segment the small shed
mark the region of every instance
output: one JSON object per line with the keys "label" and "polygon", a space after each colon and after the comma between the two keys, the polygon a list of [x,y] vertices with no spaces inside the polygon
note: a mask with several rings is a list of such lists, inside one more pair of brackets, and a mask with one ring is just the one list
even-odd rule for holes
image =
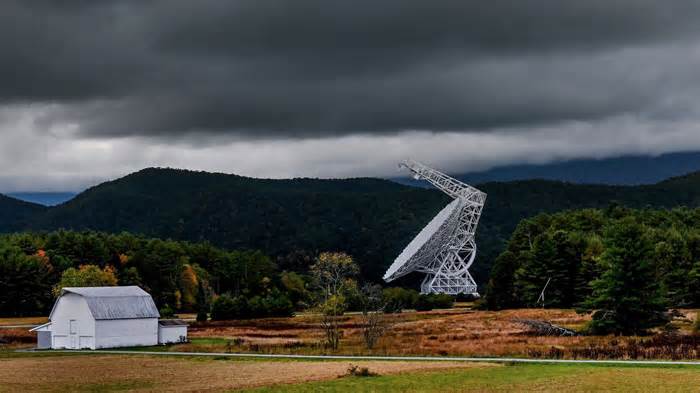
{"label": "small shed", "polygon": [[51,326],[51,321],[44,324],[36,327],[30,330],[37,333],[37,349],[47,349],[51,348],[52,343]]}
{"label": "small shed", "polygon": [[159,321],[158,332],[158,344],[182,343],[187,342],[187,337],[188,325],[185,321],[177,319],[164,319]]}
{"label": "small shed", "polygon": [[38,333],[38,346],[46,348],[50,338],[50,348],[81,349],[91,349],[133,346],[158,345],[160,315],[150,294],[136,286],[116,286],[114,287],[69,287],[63,288],[51,311],[48,323],[32,329]]}

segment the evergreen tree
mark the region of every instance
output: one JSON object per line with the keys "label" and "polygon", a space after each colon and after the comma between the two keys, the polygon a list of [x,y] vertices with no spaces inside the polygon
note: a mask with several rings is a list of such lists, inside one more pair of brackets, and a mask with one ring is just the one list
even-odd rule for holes
{"label": "evergreen tree", "polygon": [[603,270],[601,264],[601,257],[604,251],[604,247],[603,242],[600,236],[596,235],[590,236],[585,240],[585,244],[583,252],[581,256],[581,261],[575,285],[578,303],[588,298],[592,295],[592,288],[591,283],[602,275]]}
{"label": "evergreen tree", "polygon": [[486,307],[492,310],[498,310],[517,306],[517,301],[515,295],[514,278],[514,274],[518,267],[518,260],[516,254],[510,251],[506,251],[498,256],[495,261],[487,287],[485,299]]}
{"label": "evergreen tree", "polygon": [[670,230],[658,231],[663,238],[655,247],[656,270],[656,274],[661,283],[662,291],[669,303],[676,306],[687,307],[691,302],[688,285],[689,281],[688,278],[693,265],[691,261],[691,255],[684,237],[678,230],[671,228]]}
{"label": "evergreen tree", "polygon": [[197,301],[196,305],[197,307],[197,313],[196,320],[199,322],[203,322],[207,321],[210,307],[207,295],[202,281],[198,282]]}
{"label": "evergreen tree", "polygon": [[585,302],[585,308],[593,313],[593,319],[589,326],[592,333],[599,334],[640,334],[652,327],[658,326],[666,322],[664,315],[665,306],[654,271],[653,256],[653,245],[645,234],[646,228],[629,216],[607,229],[605,235],[605,251],[601,259],[606,269],[601,278],[593,282],[594,295]]}

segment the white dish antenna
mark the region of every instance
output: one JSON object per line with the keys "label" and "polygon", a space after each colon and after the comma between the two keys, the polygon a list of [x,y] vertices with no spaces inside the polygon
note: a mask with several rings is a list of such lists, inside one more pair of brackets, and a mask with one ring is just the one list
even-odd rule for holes
{"label": "white dish antenna", "polygon": [[486,194],[475,188],[415,161],[407,160],[399,165],[412,171],[415,179],[424,179],[455,199],[444,208],[428,223],[395,260],[385,274],[384,280],[389,282],[414,271],[427,273],[421,285],[421,293],[444,293],[454,295],[463,293],[478,296],[476,284],[468,271],[476,256],[475,232],[482,209],[486,199]]}

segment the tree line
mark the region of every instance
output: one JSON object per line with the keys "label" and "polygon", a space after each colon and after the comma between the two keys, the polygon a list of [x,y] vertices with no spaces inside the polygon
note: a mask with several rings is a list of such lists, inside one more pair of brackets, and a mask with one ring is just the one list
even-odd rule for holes
{"label": "tree line", "polygon": [[[296,311],[336,305],[335,313],[362,310],[365,302],[361,289],[359,267],[350,255],[342,253],[321,253],[315,256],[287,256],[274,260],[259,250],[224,250],[206,242],[198,243],[150,238],[129,233],[112,234],[90,231],[78,232],[61,230],[47,233],[20,233],[0,235],[0,316],[47,315],[62,287],[84,286],[138,285],[150,293],[164,317],[179,312],[197,312],[199,320],[205,320],[210,314],[213,319],[233,319],[291,315]],[[417,291],[379,287],[383,302],[389,305],[386,311],[399,312],[404,308],[428,309],[449,306],[452,300],[418,295]]]}
{"label": "tree line", "polygon": [[0,316],[45,315],[50,309],[62,286],[137,285],[150,292],[159,307],[182,312],[192,312],[208,308],[213,296],[226,293],[251,297],[273,293],[285,296],[288,291],[285,286],[289,273],[279,271],[273,261],[260,251],[227,251],[208,244],[148,238],[128,233],[110,234],[89,231],[85,232],[58,231],[47,233],[19,233],[0,236]]}
{"label": "tree line", "polygon": [[605,209],[587,209],[540,215],[521,221],[512,235],[505,250],[495,261],[487,287],[486,296],[483,305],[490,309],[530,307],[576,308],[581,312],[593,311],[592,330],[597,332],[636,333],[664,323],[667,318],[664,313],[669,307],[700,307],[700,209],[679,208],[670,210],[634,209],[613,205]]}

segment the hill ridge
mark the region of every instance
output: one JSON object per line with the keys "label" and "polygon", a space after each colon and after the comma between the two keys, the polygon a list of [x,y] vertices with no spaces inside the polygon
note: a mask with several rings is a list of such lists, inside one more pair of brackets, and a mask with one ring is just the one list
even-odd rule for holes
{"label": "hill ridge", "polygon": [[[389,180],[373,178],[329,179],[300,178],[294,179],[258,179],[228,174],[165,168],[146,168],[140,171],[91,187],[64,204],[51,208],[23,205],[23,212],[0,221],[0,231],[72,229],[111,232],[129,231],[155,237],[194,241],[208,241],[217,246],[232,249],[261,249],[293,268],[300,263],[288,261],[290,255],[303,254],[306,261],[317,252],[331,250],[346,251],[358,258],[363,275],[378,282],[384,270],[418,231],[450,200],[438,190],[406,186]],[[700,171],[650,185],[635,186],[585,185],[549,180],[525,180],[483,183],[477,186],[489,195],[477,234],[479,251],[474,268],[475,276],[481,284],[486,280],[492,260],[499,254],[520,219],[541,213],[590,207],[605,207],[615,202],[632,207],[650,207],[700,206]],[[7,211],[0,199],[0,214]]]}

